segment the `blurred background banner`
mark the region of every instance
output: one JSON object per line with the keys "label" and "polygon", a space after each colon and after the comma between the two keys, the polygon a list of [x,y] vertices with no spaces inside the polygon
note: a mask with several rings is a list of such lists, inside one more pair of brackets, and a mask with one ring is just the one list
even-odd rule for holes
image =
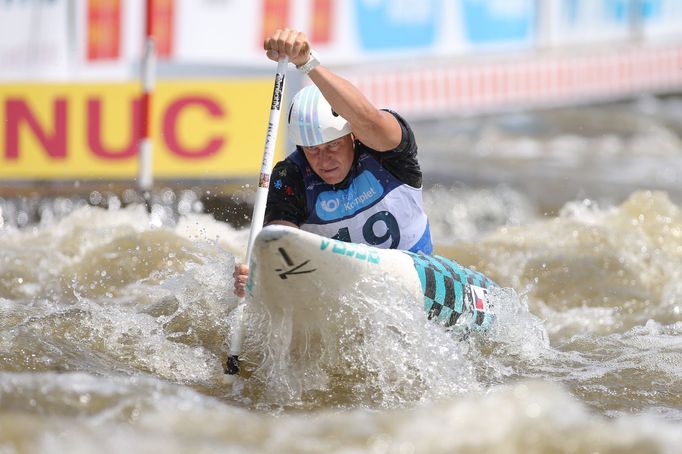
{"label": "blurred background banner", "polygon": [[[139,86],[135,83],[109,83],[48,84],[43,83],[0,85],[0,97],[3,101],[6,121],[0,123],[0,133],[4,138],[0,178],[7,180],[18,179],[121,179],[136,175],[140,113]],[[236,178],[250,175],[260,166],[262,145],[268,113],[263,107],[268,105],[272,89],[270,80],[254,79],[249,80],[213,81],[163,81],[158,84],[152,126],[155,149],[154,172],[157,177],[169,179]]]}
{"label": "blurred background banner", "polygon": [[[159,81],[152,105],[151,136],[155,152],[154,175],[163,178],[229,178],[256,174],[264,132],[260,127],[267,104],[269,77],[273,64],[263,56],[262,40],[276,28],[291,27],[306,32],[324,62],[358,85],[377,104],[394,108],[413,120],[591,103],[630,98],[642,93],[672,93],[682,89],[682,2],[674,0],[268,0],[247,1],[225,0],[7,0],[0,3],[0,176],[4,179],[99,178],[132,178],[139,139],[138,108],[142,88],[139,82],[147,6],[159,64],[155,74]],[[289,89],[298,88],[304,81],[292,72]]]}
{"label": "blurred background banner", "polygon": [[26,1],[0,1],[0,80],[21,80],[27,77],[42,79],[64,78],[68,76],[71,63],[69,21],[69,11],[66,0],[34,2]]}
{"label": "blurred background banner", "polygon": [[[263,38],[276,28],[291,27],[306,32],[327,63],[333,65],[351,65],[379,60],[389,61],[412,54],[422,58],[443,57],[463,58],[519,51],[534,53],[543,50],[577,51],[565,46],[588,45],[680,44],[682,37],[682,3],[675,0],[352,0],[260,0],[245,2],[230,0],[151,0],[152,29],[159,58],[178,64],[209,63],[244,69],[269,67],[262,51]],[[134,77],[141,53],[144,36],[145,2],[130,0],[9,0],[0,3],[0,58],[2,79],[64,79]]]}

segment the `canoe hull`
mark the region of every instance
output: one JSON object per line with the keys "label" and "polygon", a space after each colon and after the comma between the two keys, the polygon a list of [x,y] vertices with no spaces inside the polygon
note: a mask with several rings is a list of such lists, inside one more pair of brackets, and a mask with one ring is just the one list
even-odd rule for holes
{"label": "canoe hull", "polygon": [[442,257],[414,254],[404,251],[376,248],[361,244],[342,242],[290,227],[274,225],[263,228],[255,240],[250,267],[250,276],[247,289],[253,299],[262,302],[272,309],[295,312],[297,322],[313,322],[334,312],[338,305],[367,294],[376,293],[377,283],[387,282],[408,300],[423,306],[428,317],[440,321],[444,326],[469,325],[475,329],[486,328],[492,321],[492,312],[488,299],[488,290],[496,284],[483,275]]}

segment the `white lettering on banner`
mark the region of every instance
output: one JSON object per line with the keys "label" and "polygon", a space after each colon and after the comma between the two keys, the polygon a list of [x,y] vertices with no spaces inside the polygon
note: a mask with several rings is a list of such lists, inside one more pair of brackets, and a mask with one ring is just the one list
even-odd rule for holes
{"label": "white lettering on banner", "polygon": [[360,204],[363,203],[377,194],[376,190],[371,186],[370,189],[366,191],[351,201],[344,204],[345,211],[351,211]]}

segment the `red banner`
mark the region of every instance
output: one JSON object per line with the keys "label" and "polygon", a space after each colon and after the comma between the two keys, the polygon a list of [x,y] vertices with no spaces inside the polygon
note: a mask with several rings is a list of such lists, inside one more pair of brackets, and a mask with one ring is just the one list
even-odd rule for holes
{"label": "red banner", "polygon": [[173,46],[173,33],[174,13],[175,9],[174,0],[152,0],[152,13],[151,32],[155,39],[155,47],[157,56],[161,58],[168,58],[172,56]]}
{"label": "red banner", "polygon": [[91,61],[98,60],[118,59],[120,55],[121,27],[121,0],[88,0],[87,7],[87,59]]}
{"label": "red banner", "polygon": [[289,27],[289,0],[264,0],[263,5],[262,39],[258,46],[262,48],[262,41],[277,29],[281,29]]}
{"label": "red banner", "polygon": [[313,45],[318,44],[328,44],[331,40],[332,30],[334,22],[333,12],[334,4],[334,0],[313,0],[312,8],[313,7],[310,26],[311,34],[310,39]]}

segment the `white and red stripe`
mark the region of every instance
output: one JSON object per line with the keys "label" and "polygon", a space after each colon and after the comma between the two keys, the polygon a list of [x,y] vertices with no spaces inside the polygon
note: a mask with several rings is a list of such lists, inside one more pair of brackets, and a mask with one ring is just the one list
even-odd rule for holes
{"label": "white and red stripe", "polygon": [[142,63],[142,75],[141,73],[143,91],[141,102],[139,154],[138,181],[139,190],[148,191],[153,187],[153,153],[151,135],[150,131],[152,98],[155,82],[155,70],[156,62],[154,38],[152,31],[153,22],[152,7],[153,0],[147,0],[146,15],[145,40],[145,46]]}
{"label": "white and red stripe", "polygon": [[525,54],[497,59],[482,59],[477,62],[458,63],[434,61],[414,69],[405,69],[386,65],[375,70],[350,70],[344,74],[364,92],[367,97],[380,106],[389,107],[411,117],[424,117],[448,114],[474,114],[522,108],[536,108],[628,98],[643,93],[658,93],[682,91],[682,46],[673,46],[633,46],[620,48],[584,49],[538,55]]}

